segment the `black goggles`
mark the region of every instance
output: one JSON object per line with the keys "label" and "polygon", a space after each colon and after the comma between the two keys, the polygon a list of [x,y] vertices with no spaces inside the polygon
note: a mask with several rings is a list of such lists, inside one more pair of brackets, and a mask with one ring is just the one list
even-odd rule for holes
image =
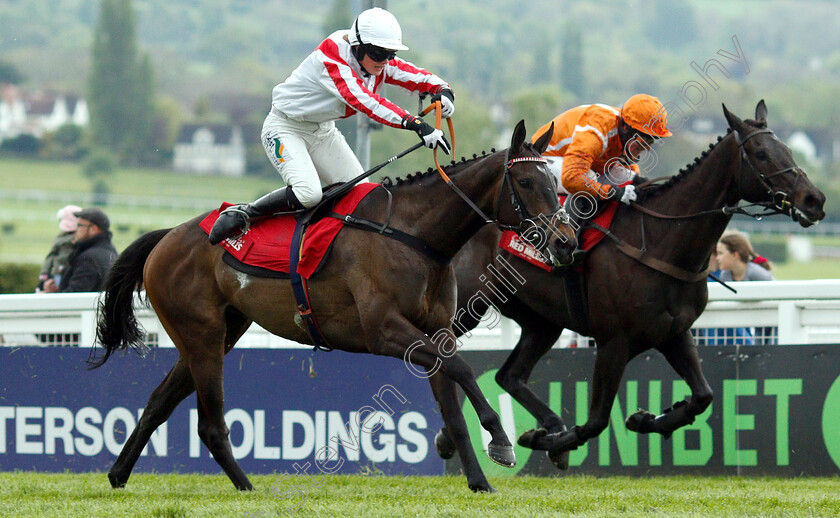
{"label": "black goggles", "polygon": [[370,57],[373,61],[378,62],[389,61],[395,58],[397,53],[396,51],[391,50],[371,45],[367,45],[365,50],[365,54]]}

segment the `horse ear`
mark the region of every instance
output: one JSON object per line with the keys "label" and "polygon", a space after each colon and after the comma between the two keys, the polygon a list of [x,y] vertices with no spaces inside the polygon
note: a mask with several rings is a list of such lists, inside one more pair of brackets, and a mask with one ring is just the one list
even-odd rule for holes
{"label": "horse ear", "polygon": [[744,132],[743,131],[744,124],[742,120],[733,114],[726,108],[725,104],[722,104],[724,114],[729,126],[732,130]]}
{"label": "horse ear", "polygon": [[521,149],[525,141],[526,133],[525,125],[524,120],[520,120],[516,126],[512,137],[511,144],[510,148],[512,153],[518,153]]}
{"label": "horse ear", "polygon": [[547,148],[553,134],[554,130],[554,123],[553,120],[548,129],[534,144],[535,149],[539,154],[543,154]]}
{"label": "horse ear", "polygon": [[763,99],[758,102],[756,109],[755,120],[760,123],[766,124],[766,120],[767,110],[764,100]]}

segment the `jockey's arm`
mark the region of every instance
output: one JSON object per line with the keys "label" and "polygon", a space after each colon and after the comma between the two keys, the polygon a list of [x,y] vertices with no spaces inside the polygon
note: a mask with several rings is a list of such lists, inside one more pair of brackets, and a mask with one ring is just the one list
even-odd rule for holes
{"label": "jockey's arm", "polygon": [[588,174],[596,157],[602,153],[602,141],[595,133],[588,132],[576,132],[564,155],[562,171],[561,175],[563,186],[568,192],[573,193],[584,191],[602,198],[606,198],[610,196],[611,186],[599,183],[594,179],[590,178]]}

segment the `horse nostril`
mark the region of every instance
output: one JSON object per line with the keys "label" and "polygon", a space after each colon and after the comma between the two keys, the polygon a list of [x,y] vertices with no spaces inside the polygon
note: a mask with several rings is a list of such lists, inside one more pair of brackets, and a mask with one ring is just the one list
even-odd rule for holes
{"label": "horse nostril", "polygon": [[803,202],[804,207],[810,209],[818,208],[821,204],[820,199],[816,196],[812,194],[807,194],[804,199]]}

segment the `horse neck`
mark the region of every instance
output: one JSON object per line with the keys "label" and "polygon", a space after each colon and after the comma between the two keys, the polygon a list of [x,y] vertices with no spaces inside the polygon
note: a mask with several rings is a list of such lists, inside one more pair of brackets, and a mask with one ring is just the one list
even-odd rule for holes
{"label": "horse neck", "polygon": [[[453,256],[486,222],[478,213],[438,176],[412,185],[406,185],[394,190],[393,214],[391,219],[393,226],[422,239],[427,243],[440,251]],[[497,153],[470,162],[452,167],[447,173],[453,183],[488,217],[494,217],[496,202],[503,175],[504,152]]]}
{"label": "horse neck", "polygon": [[647,247],[656,257],[691,271],[699,271],[706,267],[709,255],[731,219],[731,214],[722,212],[723,207],[737,202],[739,198],[736,181],[740,165],[740,149],[730,133],[686,172],[682,178],[649,199],[644,206],[662,214],[675,215],[685,215],[713,211],[708,214],[685,219],[669,220],[650,217],[631,209],[627,212],[639,214],[636,218],[626,218],[628,223],[636,227],[630,231],[639,235],[641,224],[639,218],[643,218]]}

